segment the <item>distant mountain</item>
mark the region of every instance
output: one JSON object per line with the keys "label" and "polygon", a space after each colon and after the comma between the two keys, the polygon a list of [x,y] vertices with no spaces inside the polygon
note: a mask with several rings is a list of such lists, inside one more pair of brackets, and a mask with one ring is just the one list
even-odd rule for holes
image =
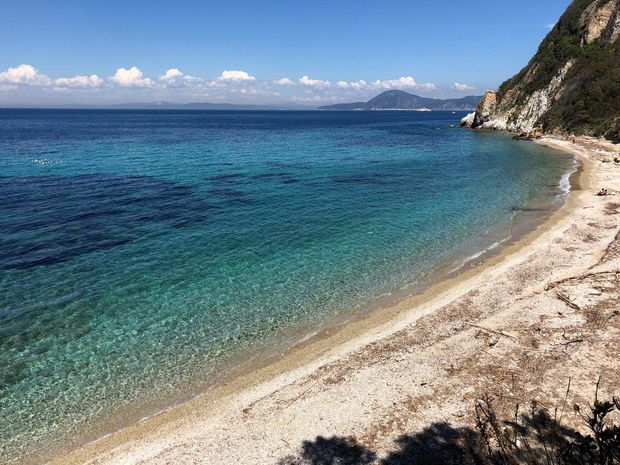
{"label": "distant mountain", "polygon": [[480,101],[482,96],[469,96],[457,99],[439,99],[423,97],[399,90],[389,90],[380,94],[366,102],[361,102],[338,104],[323,106],[319,107],[319,110],[385,110],[444,110],[457,111],[455,110],[469,111],[474,110]]}

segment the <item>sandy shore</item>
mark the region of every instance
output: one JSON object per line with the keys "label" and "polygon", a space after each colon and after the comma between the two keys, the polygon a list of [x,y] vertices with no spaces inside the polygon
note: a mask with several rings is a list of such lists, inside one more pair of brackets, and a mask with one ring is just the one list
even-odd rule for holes
{"label": "sandy shore", "polygon": [[[398,439],[440,422],[455,426],[471,424],[474,400],[486,394],[495,396],[497,409],[509,411],[515,403],[528,404],[532,398],[551,408],[563,399],[570,378],[569,403],[591,401],[598,375],[603,374],[600,393],[607,396],[620,386],[620,194],[599,197],[594,194],[602,187],[620,192],[620,165],[601,161],[619,154],[620,147],[585,138],[572,143],[546,137],[539,142],[577,154],[582,164],[579,180],[565,206],[534,232],[483,263],[390,308],[381,310],[290,350],[261,369],[241,377],[199,398],[57,458],[54,464],[183,464],[274,464],[286,456],[298,454],[304,441],[315,441],[316,437],[353,436],[361,445],[378,453],[377,462],[399,447]],[[572,411],[564,421],[578,421]]]}

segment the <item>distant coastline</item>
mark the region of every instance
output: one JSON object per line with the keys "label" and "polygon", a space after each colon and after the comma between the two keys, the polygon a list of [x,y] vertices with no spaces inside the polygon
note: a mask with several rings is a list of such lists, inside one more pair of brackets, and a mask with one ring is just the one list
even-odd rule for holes
{"label": "distant coastline", "polygon": [[300,104],[292,102],[279,104],[270,104],[266,105],[201,102],[182,103],[165,101],[141,102],[135,102],[101,105],[68,104],[46,105],[25,105],[17,107],[9,106],[0,106],[0,110],[123,110],[176,110],[187,111],[192,110],[203,111],[207,110],[222,111],[301,111],[332,110],[345,111],[374,110],[395,111],[399,110],[420,111],[474,111],[483,96],[468,96],[456,99],[440,99],[423,97],[399,90],[391,90],[383,92],[366,102],[342,103],[321,106]]}
{"label": "distant coastline", "polygon": [[388,90],[365,102],[341,103],[317,107],[321,110],[356,111],[397,110],[426,111],[474,111],[483,96],[470,96],[454,99],[442,99],[423,97],[400,90]]}

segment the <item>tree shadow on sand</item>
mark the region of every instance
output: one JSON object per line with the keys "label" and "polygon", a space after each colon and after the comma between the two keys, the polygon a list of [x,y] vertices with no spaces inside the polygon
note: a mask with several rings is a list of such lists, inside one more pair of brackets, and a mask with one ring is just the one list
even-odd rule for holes
{"label": "tree shadow on sand", "polygon": [[489,399],[476,402],[476,428],[462,427],[456,428],[447,423],[435,423],[416,434],[400,436],[395,442],[397,449],[388,453],[383,459],[379,459],[377,453],[360,443],[353,437],[318,437],[313,441],[304,441],[298,453],[281,458],[277,465],[365,465],[369,464],[392,465],[577,465],[620,465],[620,425],[615,425],[608,416],[613,410],[620,411],[620,401],[600,402],[596,400],[585,414],[575,407],[591,434],[584,435],[576,430],[561,424],[562,415],[555,411],[552,416],[545,410],[533,403],[527,413],[519,414],[517,408],[513,419],[499,421]]}
{"label": "tree shadow on sand", "polygon": [[373,463],[379,463],[383,465],[404,465],[415,464],[438,465],[467,463],[466,458],[467,447],[463,445],[463,438],[471,432],[467,429],[456,429],[445,423],[436,423],[419,433],[412,435],[404,435],[395,440],[399,448],[392,452],[383,460],[377,462],[377,454],[364,446],[351,437],[341,437],[335,436],[328,438],[319,436],[313,441],[304,441],[298,454],[285,457],[279,461],[277,465],[365,465]]}
{"label": "tree shadow on sand", "polygon": [[376,454],[357,442],[353,437],[341,437],[335,436],[328,438],[319,436],[313,441],[304,441],[301,447],[299,454],[285,457],[278,462],[278,465],[364,465],[374,462],[376,458]]}

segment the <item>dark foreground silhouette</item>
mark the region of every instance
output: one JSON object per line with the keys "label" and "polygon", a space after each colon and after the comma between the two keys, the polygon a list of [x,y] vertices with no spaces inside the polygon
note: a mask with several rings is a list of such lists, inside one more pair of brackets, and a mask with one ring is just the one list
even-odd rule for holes
{"label": "dark foreground silhouette", "polygon": [[611,422],[609,415],[615,410],[620,413],[620,400],[615,398],[611,401],[603,402],[595,401],[584,414],[576,405],[575,410],[582,418],[590,433],[584,434],[561,424],[563,412],[554,411],[553,416],[533,403],[527,413],[519,415],[517,407],[514,419],[498,421],[490,399],[486,399],[475,403],[476,423],[474,428],[456,428],[446,423],[435,423],[417,434],[400,436],[396,441],[397,448],[382,459],[378,459],[377,453],[364,446],[351,437],[318,437],[313,441],[304,441],[298,453],[280,459],[278,465],[362,465],[376,463],[383,465],[519,465],[620,465],[620,426]]}

